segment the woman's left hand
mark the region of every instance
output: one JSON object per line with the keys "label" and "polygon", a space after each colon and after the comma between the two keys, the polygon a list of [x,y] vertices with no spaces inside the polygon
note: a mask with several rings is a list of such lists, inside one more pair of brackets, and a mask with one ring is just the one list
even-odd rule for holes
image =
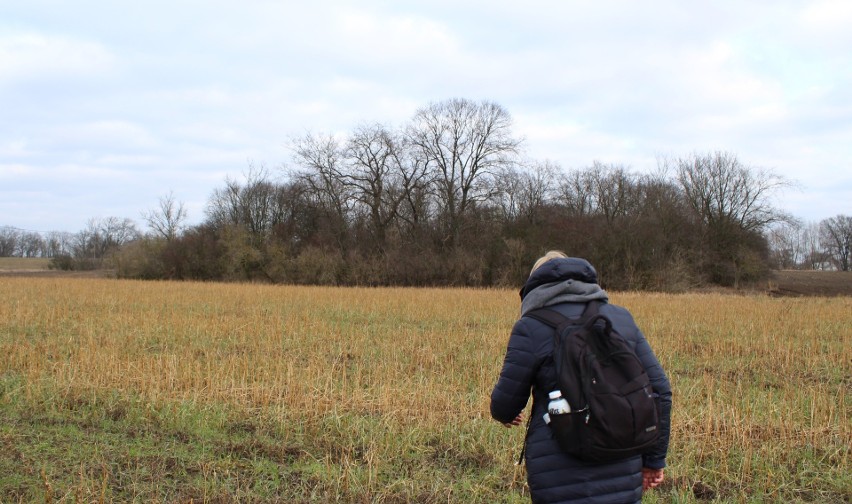
{"label": "woman's left hand", "polygon": [[663,469],[658,469],[642,468],[643,480],[643,490],[648,490],[654,488],[658,486],[663,482],[664,478],[664,473]]}
{"label": "woman's left hand", "polygon": [[518,426],[522,424],[523,422],[523,413],[519,413],[511,422],[506,423],[502,423],[505,427],[510,428],[514,426]]}

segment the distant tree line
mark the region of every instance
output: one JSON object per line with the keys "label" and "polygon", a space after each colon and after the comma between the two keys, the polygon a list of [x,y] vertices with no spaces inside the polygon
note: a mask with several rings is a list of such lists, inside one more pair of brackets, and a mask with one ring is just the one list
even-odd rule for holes
{"label": "distant tree line", "polygon": [[850,254],[852,254],[852,217],[843,214],[823,220],[818,223],[804,223],[795,220],[782,223],[769,229],[767,235],[771,251],[771,264],[778,269],[835,270],[850,271]]}
{"label": "distant tree line", "polygon": [[[608,288],[681,290],[704,284],[734,285],[762,279],[772,267],[816,267],[815,257],[785,243],[806,227],[770,204],[772,195],[788,182],[768,171],[747,166],[727,152],[696,153],[677,159],[660,159],[657,174],[638,174],[621,165],[596,162],[585,168],[566,170],[554,163],[528,160],[521,155],[521,140],[512,134],[510,114],[496,103],[454,99],[423,106],[401,129],[378,124],[363,124],[344,137],[309,133],[292,141],[294,169],[274,173],[263,167],[249,167],[240,182],[229,178],[209,198],[203,223],[185,227],[186,210],[171,194],[161,199],[159,207],[142,215],[151,232],[141,234],[130,219],[93,220],[85,230],[40,255],[52,257],[57,268],[85,268],[109,264],[121,277],[249,281],[337,285],[455,285],[476,286],[519,285],[535,258],[550,248],[590,259]],[[818,238],[810,243],[822,253],[818,267],[848,270],[850,218],[841,215],[815,226]],[[11,255],[23,249],[6,246],[6,232],[0,239],[0,252]]]}
{"label": "distant tree line", "polygon": [[51,266],[60,269],[88,270],[102,267],[105,260],[120,251],[121,247],[144,236],[133,221],[127,218],[109,217],[101,219],[90,219],[85,229],[75,233],[55,231],[44,233],[7,226],[0,227],[0,257],[43,257],[52,259]]}

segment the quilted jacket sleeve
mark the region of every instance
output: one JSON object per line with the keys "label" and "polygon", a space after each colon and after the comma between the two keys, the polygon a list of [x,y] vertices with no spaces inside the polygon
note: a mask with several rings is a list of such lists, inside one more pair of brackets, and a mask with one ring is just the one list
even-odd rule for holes
{"label": "quilted jacket sleeve", "polygon": [[670,421],[672,402],[672,392],[670,383],[656,356],[644,336],[639,330],[639,337],[635,352],[643,365],[649,377],[654,392],[659,395],[660,415],[660,435],[657,444],[653,450],[643,455],[643,466],[652,469],[660,469],[665,467],[670,435]]}
{"label": "quilted jacket sleeve", "polygon": [[514,326],[509,341],[501,373],[491,395],[490,411],[493,418],[503,423],[510,422],[524,409],[529,399],[532,385],[541,359],[538,357],[526,326],[526,322],[522,318]]}
{"label": "quilted jacket sleeve", "polygon": [[643,455],[643,466],[652,469],[660,469],[665,467],[670,435],[670,422],[672,403],[672,389],[668,378],[659,361],[645,337],[636,324],[631,314],[625,308],[613,305],[605,305],[606,313],[612,319],[614,326],[620,334],[629,340],[632,344],[636,354],[648,374],[653,390],[659,396],[660,414],[660,435],[654,449]]}

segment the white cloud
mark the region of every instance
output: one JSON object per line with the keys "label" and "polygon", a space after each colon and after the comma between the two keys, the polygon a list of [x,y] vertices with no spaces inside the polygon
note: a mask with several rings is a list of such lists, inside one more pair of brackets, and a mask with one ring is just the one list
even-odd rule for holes
{"label": "white cloud", "polygon": [[401,63],[407,65],[414,61],[446,60],[460,51],[459,41],[443,24],[434,20],[408,15],[395,15],[360,9],[348,9],[340,12],[336,17],[336,22],[340,30],[340,38],[346,42],[338,47],[351,58],[356,58],[359,63],[371,65],[382,65],[390,63]]}
{"label": "white cloud", "polygon": [[806,32],[810,40],[815,40],[834,47],[840,50],[848,50],[848,43],[852,38],[849,27],[852,23],[852,3],[845,0],[823,0],[807,2],[800,15],[801,25]]}
{"label": "white cloud", "polygon": [[99,184],[107,182],[116,182],[127,181],[133,178],[133,174],[122,168],[111,168],[102,166],[72,163],[64,163],[52,166],[28,167],[26,175],[34,185],[48,181],[65,183],[72,182],[97,180]]}
{"label": "white cloud", "polygon": [[156,148],[161,144],[148,128],[143,125],[129,121],[121,120],[102,120],[96,121],[58,126],[53,129],[51,137],[54,141],[54,146],[71,150],[86,149],[95,147],[109,151],[129,149],[135,150]]}
{"label": "white cloud", "polygon": [[524,4],[502,0],[411,2],[234,2],[109,4],[92,0],[65,2],[33,0],[3,5],[0,20],[0,178],[23,191],[51,191],[56,202],[72,196],[86,218],[120,194],[124,204],[146,208],[171,189],[198,208],[214,188],[252,163],[274,168],[290,161],[287,139],[309,131],[344,134],[360,123],[378,121],[399,127],[428,102],[455,97],[496,100],[515,117],[515,133],[526,138],[527,155],[577,168],[598,160],[651,169],[657,153],[675,155],[719,149],[735,152],[744,162],[793,174],[813,175],[807,187],[815,193],[852,159],[852,61],[847,53],[852,43],[852,4],[843,0],[687,3],[670,0],[649,4],[623,0],[601,3],[540,1]]}
{"label": "white cloud", "polygon": [[21,80],[62,76],[72,76],[90,78],[111,68],[115,61],[114,55],[103,46],[94,42],[55,35],[48,35],[30,32],[26,33],[0,36],[0,83]]}
{"label": "white cloud", "polygon": [[20,177],[29,176],[35,172],[34,167],[25,164],[15,163],[2,163],[0,166],[0,180],[4,180],[8,181],[20,178]]}
{"label": "white cloud", "polygon": [[17,139],[9,139],[0,143],[0,159],[7,158],[19,158],[26,157],[29,153],[28,151],[27,140],[19,138]]}

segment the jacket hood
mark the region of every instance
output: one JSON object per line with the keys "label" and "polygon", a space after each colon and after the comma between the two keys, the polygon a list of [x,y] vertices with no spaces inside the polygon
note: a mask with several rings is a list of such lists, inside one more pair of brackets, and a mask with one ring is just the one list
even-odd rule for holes
{"label": "jacket hood", "polygon": [[520,291],[520,297],[523,300],[529,292],[538,287],[547,284],[569,280],[574,280],[590,284],[597,284],[598,280],[596,270],[586,259],[569,257],[571,258],[557,258],[547,261],[532,273]]}

